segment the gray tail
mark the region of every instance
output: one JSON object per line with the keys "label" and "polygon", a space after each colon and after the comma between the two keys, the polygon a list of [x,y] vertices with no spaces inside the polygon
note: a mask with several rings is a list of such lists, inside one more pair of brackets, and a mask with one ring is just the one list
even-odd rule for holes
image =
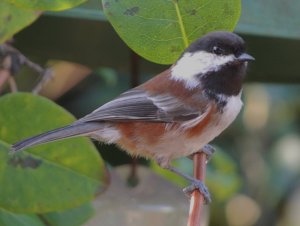
{"label": "gray tail", "polygon": [[21,151],[21,150],[37,145],[67,138],[78,136],[83,136],[94,131],[101,129],[102,125],[101,123],[91,122],[89,123],[82,123],[74,124],[64,127],[49,131],[23,140],[12,145],[11,150],[13,152]]}

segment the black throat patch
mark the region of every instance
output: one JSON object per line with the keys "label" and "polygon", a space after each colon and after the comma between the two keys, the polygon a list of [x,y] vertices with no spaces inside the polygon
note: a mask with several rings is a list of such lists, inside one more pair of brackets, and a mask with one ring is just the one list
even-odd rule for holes
{"label": "black throat patch", "polygon": [[218,94],[209,90],[204,90],[204,93],[207,98],[216,102],[217,106],[219,112],[223,113],[224,108],[226,105],[228,101],[226,97],[227,96],[221,95],[223,94]]}
{"label": "black throat patch", "polygon": [[205,74],[199,74],[198,77],[199,78],[204,89],[217,94],[222,94],[228,96],[237,96],[240,92],[242,87],[242,83],[244,79],[246,72],[246,66],[243,64],[238,64],[236,65],[228,65],[221,69],[217,71],[215,71],[209,72],[204,75]]}
{"label": "black throat patch", "polygon": [[206,96],[210,99],[215,101],[220,111],[223,111],[223,109],[227,103],[227,98],[225,97],[235,96],[239,95],[246,72],[246,65],[242,64],[236,64],[234,65],[228,65],[221,69],[221,70],[209,72],[206,74],[199,74],[198,77],[200,80]]}

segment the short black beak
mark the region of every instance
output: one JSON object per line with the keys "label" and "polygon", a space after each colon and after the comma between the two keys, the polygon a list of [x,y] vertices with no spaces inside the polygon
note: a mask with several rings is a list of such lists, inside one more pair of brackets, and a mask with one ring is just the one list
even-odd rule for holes
{"label": "short black beak", "polygon": [[250,55],[246,53],[241,54],[238,58],[237,56],[238,61],[244,62],[249,61],[253,61],[256,59]]}

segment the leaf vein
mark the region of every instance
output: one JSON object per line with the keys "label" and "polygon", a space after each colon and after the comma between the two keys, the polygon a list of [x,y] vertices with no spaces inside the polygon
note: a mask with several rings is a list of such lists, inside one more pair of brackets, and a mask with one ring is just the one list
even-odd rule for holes
{"label": "leaf vein", "polygon": [[189,43],[187,35],[185,29],[180,11],[177,0],[173,0],[174,6],[175,4],[176,14],[177,16],[180,29],[182,35],[183,43],[186,49],[187,46],[188,48]]}

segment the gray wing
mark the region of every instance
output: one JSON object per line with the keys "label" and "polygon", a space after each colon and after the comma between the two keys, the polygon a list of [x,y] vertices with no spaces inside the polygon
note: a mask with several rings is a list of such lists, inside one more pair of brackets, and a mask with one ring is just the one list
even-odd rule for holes
{"label": "gray wing", "polygon": [[78,122],[105,121],[141,121],[164,122],[185,121],[193,119],[199,117],[206,109],[198,109],[190,107],[185,104],[177,98],[169,94],[161,95],[150,95],[142,89],[136,88],[128,91],[122,94],[117,98],[105,104],[91,113],[77,121]]}

